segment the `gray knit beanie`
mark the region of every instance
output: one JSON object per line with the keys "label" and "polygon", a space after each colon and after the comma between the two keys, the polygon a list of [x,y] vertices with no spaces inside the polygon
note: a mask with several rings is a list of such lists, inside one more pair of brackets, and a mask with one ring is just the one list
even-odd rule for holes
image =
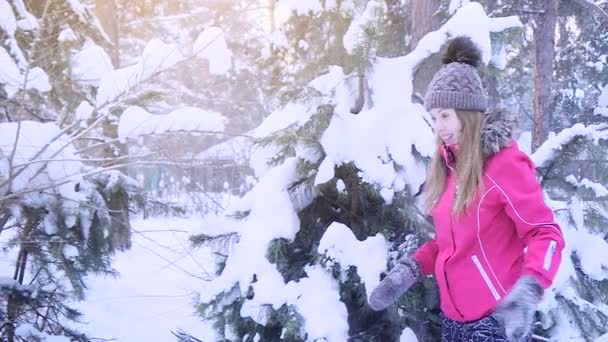
{"label": "gray knit beanie", "polygon": [[449,108],[458,110],[486,112],[487,108],[487,99],[477,68],[480,64],[481,56],[480,50],[470,38],[462,36],[453,39],[442,59],[444,66],[435,74],[428,87],[425,97],[424,105],[427,110],[434,108]]}

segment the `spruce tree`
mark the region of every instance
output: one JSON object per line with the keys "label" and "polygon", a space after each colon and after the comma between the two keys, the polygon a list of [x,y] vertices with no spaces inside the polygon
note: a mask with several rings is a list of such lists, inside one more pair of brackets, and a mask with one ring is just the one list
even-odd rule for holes
{"label": "spruce tree", "polygon": [[3,254],[11,263],[0,281],[0,335],[9,342],[45,340],[49,336],[62,336],[79,341],[89,341],[88,337],[74,329],[72,323],[82,318],[73,303],[86,297],[86,275],[93,273],[116,274],[111,266],[112,254],[130,247],[129,209],[138,193],[137,183],[96,159],[85,147],[92,145],[90,133],[98,133],[99,126],[86,124],[87,118],[78,118],[84,113],[82,104],[96,95],[93,85],[97,80],[81,76],[100,76],[93,70],[87,69],[78,53],[92,47],[97,53],[99,70],[112,70],[112,65],[106,51],[111,45],[92,12],[78,1],[25,2],[21,0],[4,1],[0,2],[2,16],[0,52],[3,71],[0,81],[0,102],[4,110],[0,122],[1,137],[0,150],[0,232]]}
{"label": "spruce tree", "polygon": [[[382,44],[388,40],[381,24],[386,21],[387,6],[381,1],[325,3],[313,8],[298,8],[287,28],[293,28],[295,23],[314,23],[322,17],[324,28],[335,28],[319,38],[311,34],[317,29],[287,36],[286,54],[305,36],[309,54],[304,56],[318,61],[312,65],[297,65],[284,71],[294,83],[280,94],[283,104],[251,133],[258,139],[252,161],[259,183],[232,208],[205,221],[203,233],[192,238],[193,244],[213,246],[217,252],[217,278],[200,290],[197,308],[202,318],[214,321],[220,339],[234,341],[304,341],[317,339],[363,341],[394,341],[413,330],[421,341],[433,341],[439,337],[441,323],[436,289],[432,277],[421,282],[389,310],[374,312],[366,304],[368,292],[379,282],[382,272],[392,267],[398,257],[412,252],[432,235],[431,224],[419,208],[420,190],[434,146],[430,118],[421,105],[413,103],[412,73],[426,59],[440,52],[443,43],[453,36],[470,33],[462,23],[465,17],[474,17],[493,25],[479,4],[468,4],[438,31],[433,33],[407,54],[392,58],[378,57]],[[326,20],[340,5],[342,11],[336,22]],[[481,36],[490,41],[490,32],[480,26]],[[512,25],[504,25],[496,34]]]}

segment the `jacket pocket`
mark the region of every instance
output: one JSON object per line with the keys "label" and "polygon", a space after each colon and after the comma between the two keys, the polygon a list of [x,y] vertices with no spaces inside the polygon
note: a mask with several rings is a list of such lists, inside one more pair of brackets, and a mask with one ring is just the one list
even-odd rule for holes
{"label": "jacket pocket", "polygon": [[487,287],[490,291],[495,300],[498,301],[502,298],[501,297],[497,290],[491,281],[488,275],[476,254],[472,256],[472,258],[473,263],[474,263]]}

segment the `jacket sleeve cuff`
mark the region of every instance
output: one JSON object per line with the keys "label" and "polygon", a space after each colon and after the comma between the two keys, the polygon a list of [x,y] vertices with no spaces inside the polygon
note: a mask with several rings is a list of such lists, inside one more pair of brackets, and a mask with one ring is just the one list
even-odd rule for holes
{"label": "jacket sleeve cuff", "polygon": [[437,246],[435,240],[430,240],[421,246],[412,256],[415,261],[420,265],[421,271],[423,276],[427,276],[434,273],[435,264],[437,253]]}
{"label": "jacket sleeve cuff", "polygon": [[533,269],[529,268],[525,268],[522,273],[522,276],[530,276],[532,277],[545,289],[549,288],[552,284],[552,279],[547,278],[547,277]]}

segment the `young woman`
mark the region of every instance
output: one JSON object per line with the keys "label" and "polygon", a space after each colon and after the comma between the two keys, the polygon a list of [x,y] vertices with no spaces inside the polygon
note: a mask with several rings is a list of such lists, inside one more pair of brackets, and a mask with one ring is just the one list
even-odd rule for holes
{"label": "young woman", "polygon": [[545,204],[542,191],[535,174],[535,167],[527,155],[520,151],[512,136],[513,121],[502,111],[487,113],[487,101],[477,69],[482,53],[468,37],[458,37],[451,42],[443,58],[444,66],[434,75],[425,97],[425,106],[433,118],[434,130],[437,136],[437,149],[424,190],[427,213],[432,216],[436,237],[425,243],[412,255],[401,258],[369,297],[369,303],[373,310],[381,310],[389,306],[423,276],[434,274],[440,291],[441,310],[444,316],[442,328],[442,341],[529,341],[531,334],[536,308],[542,298],[545,289],[551,286],[560,265],[564,241],[560,227],[555,222],[552,210]]}

